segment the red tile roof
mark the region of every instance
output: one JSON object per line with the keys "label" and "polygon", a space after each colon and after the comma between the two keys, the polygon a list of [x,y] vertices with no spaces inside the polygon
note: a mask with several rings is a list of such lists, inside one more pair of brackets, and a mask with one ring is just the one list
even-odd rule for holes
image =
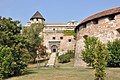
{"label": "red tile roof", "polygon": [[114,8],[100,12],[88,17],[88,18],[85,19],[81,22],[80,23],[76,28],[81,25],[87,22],[91,21],[95,19],[99,19],[99,18],[103,17],[114,14],[120,13],[120,7],[116,7],[118,8]]}

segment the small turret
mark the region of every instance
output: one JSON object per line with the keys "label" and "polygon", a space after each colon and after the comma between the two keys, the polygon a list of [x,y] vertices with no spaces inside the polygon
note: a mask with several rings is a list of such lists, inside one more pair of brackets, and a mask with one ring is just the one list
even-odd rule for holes
{"label": "small turret", "polygon": [[41,15],[39,11],[38,11],[30,18],[31,22],[32,23],[36,23],[41,22],[39,23],[44,23],[45,20],[42,15]]}

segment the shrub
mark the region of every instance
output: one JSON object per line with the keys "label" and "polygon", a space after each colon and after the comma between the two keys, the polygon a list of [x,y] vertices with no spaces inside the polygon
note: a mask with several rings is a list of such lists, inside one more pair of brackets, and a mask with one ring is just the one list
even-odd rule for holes
{"label": "shrub", "polygon": [[110,52],[110,57],[108,61],[108,66],[111,67],[120,67],[120,39],[116,39],[116,40],[112,42],[108,42],[107,46],[108,44],[108,49]]}
{"label": "shrub", "polygon": [[96,39],[98,38],[92,37],[87,37],[85,41],[84,40],[85,44],[85,48],[82,52],[83,60],[95,69],[95,79],[93,80],[104,80],[105,75],[106,77],[105,68],[107,63],[108,57],[109,50],[108,52],[107,48],[105,44],[101,44],[103,43],[99,41],[101,40]]}
{"label": "shrub", "polygon": [[70,56],[66,54],[64,54],[58,57],[60,63],[65,63],[70,62]]}
{"label": "shrub", "polygon": [[108,53],[109,53],[107,48],[105,44],[102,44],[102,41],[101,43],[98,39],[97,42],[95,45],[95,47],[93,51],[93,56],[94,54],[93,61],[94,59],[93,63],[94,61],[93,65],[94,63],[95,73],[95,79],[93,80],[104,80],[104,78],[106,75],[105,68],[107,64],[108,56],[109,58]]}
{"label": "shrub", "polygon": [[64,30],[64,36],[75,36],[76,35],[74,31],[75,30]]}
{"label": "shrub", "polygon": [[85,44],[84,48],[86,48],[82,51],[82,55],[83,61],[85,61],[88,65],[93,67],[93,63],[94,59],[93,56],[94,58],[93,54],[94,48],[95,50],[95,45],[98,39],[94,37],[87,37],[84,42]]}
{"label": "shrub", "polygon": [[70,59],[74,58],[74,51],[70,50],[68,50],[67,53],[63,54],[62,55],[58,57],[60,63],[65,63],[70,62]]}

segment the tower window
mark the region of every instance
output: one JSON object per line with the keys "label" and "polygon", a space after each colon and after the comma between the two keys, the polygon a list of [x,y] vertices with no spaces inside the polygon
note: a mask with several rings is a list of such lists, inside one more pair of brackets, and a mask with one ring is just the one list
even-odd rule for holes
{"label": "tower window", "polygon": [[115,15],[110,15],[108,19],[111,20],[115,20]]}
{"label": "tower window", "polygon": [[98,24],[98,19],[95,19],[93,22],[93,24]]}
{"label": "tower window", "polygon": [[63,39],[63,37],[60,37],[60,39]]}
{"label": "tower window", "polygon": [[87,27],[85,23],[83,26],[83,28],[86,28]]}
{"label": "tower window", "polygon": [[37,19],[36,19],[37,21],[39,20]]}
{"label": "tower window", "polygon": [[55,37],[52,38],[55,40]]}
{"label": "tower window", "polygon": [[69,42],[71,42],[71,39],[68,39]]}

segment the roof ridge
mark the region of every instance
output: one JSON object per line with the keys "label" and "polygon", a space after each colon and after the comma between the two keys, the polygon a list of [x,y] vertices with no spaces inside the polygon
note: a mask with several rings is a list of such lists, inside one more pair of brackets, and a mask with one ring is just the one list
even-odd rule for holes
{"label": "roof ridge", "polygon": [[90,16],[89,16],[86,18],[81,22],[79,23],[82,24],[88,21],[98,18],[109,15],[119,13],[120,11],[120,6],[118,7],[117,7],[109,9],[103,10],[105,11],[98,12]]}

